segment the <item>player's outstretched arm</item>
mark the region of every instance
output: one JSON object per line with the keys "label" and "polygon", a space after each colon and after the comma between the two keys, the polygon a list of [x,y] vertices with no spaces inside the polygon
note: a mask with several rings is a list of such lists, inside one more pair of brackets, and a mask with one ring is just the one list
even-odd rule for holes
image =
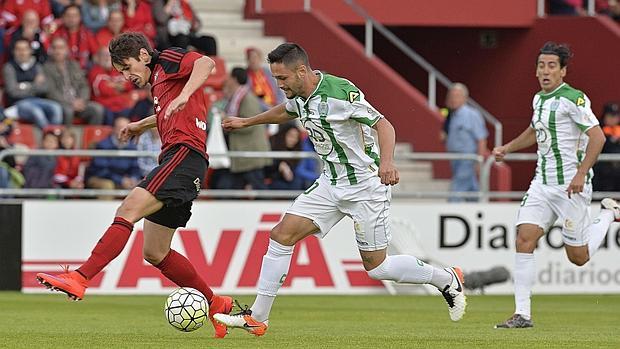
{"label": "player's outstretched arm", "polygon": [[156,127],[156,115],[152,115],[139,121],[130,123],[122,129],[119,135],[119,140],[122,142],[127,142],[131,137],[138,136],[148,129],[153,128],[151,127]]}
{"label": "player's outstretched arm", "polygon": [[524,131],[517,137],[510,142],[504,145],[494,148],[492,153],[498,163],[499,162],[503,161],[506,154],[517,151],[521,149],[526,148],[536,143],[536,132],[534,128],[529,127]]}
{"label": "player's outstretched arm", "polygon": [[224,118],[222,122],[222,127],[225,131],[229,131],[256,125],[261,124],[279,124],[288,121],[292,119],[286,111],[285,104],[283,103],[255,116],[248,118],[243,118],[231,116]]}
{"label": "player's outstretched arm", "polygon": [[396,185],[399,181],[399,173],[394,164],[395,135],[395,131],[391,123],[386,118],[382,118],[372,127],[377,131],[380,150],[380,156],[379,175],[381,179],[381,183],[387,185]]}
{"label": "player's outstretched arm", "polygon": [[581,193],[585,184],[585,179],[589,171],[597,160],[598,156],[602,150],[605,142],[605,135],[599,126],[594,126],[586,132],[589,138],[585,153],[585,156],[579,166],[576,174],[567,188],[568,196],[570,198],[572,193]]}
{"label": "player's outstretched arm", "polygon": [[211,58],[204,56],[194,61],[192,71],[184,87],[179,95],[173,100],[170,103],[165,111],[164,118],[168,118],[174,113],[183,109],[192,94],[203,85],[215,67],[214,61]]}

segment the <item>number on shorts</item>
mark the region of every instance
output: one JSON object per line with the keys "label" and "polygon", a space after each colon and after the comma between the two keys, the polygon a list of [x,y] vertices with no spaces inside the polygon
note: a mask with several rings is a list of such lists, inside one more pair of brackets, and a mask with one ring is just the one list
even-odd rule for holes
{"label": "number on shorts", "polygon": [[526,193],[522,200],[520,204],[521,207],[524,206],[528,198],[528,195],[530,194]]}
{"label": "number on shorts", "polygon": [[316,182],[314,182],[305,192],[304,190],[304,194],[308,194],[312,191],[317,188],[319,184],[317,180]]}

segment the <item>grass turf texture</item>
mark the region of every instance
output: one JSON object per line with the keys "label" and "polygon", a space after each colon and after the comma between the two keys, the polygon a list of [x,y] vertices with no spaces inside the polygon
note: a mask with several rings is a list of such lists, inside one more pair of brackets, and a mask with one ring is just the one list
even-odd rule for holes
{"label": "grass turf texture", "polygon": [[[460,323],[450,322],[443,298],[429,296],[282,296],[277,299],[270,321],[272,326],[264,337],[256,338],[239,329],[235,330],[224,339],[212,339],[213,331],[209,323],[193,333],[183,333],[174,329],[166,321],[163,314],[164,296],[87,296],[85,301],[74,303],[66,301],[61,294],[39,295],[26,295],[10,292],[0,292],[0,347],[9,348],[39,347],[70,348],[177,348],[200,347],[239,348],[513,348],[525,349],[548,348],[620,348],[620,295],[535,296],[533,300],[535,328],[513,330],[493,329],[494,324],[506,319],[513,311],[513,299],[509,296],[469,296],[467,314]],[[243,302],[251,303],[254,297],[238,297]]]}

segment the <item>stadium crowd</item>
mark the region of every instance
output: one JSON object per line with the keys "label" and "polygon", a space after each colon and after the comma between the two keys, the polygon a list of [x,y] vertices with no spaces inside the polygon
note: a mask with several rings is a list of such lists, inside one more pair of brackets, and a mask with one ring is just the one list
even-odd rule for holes
{"label": "stadium crowd", "polygon": [[[153,102],[149,90],[137,88],[112,67],[107,46],[112,38],[124,31],[140,31],[146,35],[154,47],[160,50],[172,46],[195,50],[215,58],[218,69],[203,90],[211,103],[209,121],[214,114],[250,117],[284,101],[284,96],[272,77],[262,52],[254,47],[246,50],[247,66],[235,68],[226,73],[224,62],[217,56],[216,38],[198,34],[202,24],[187,0],[5,0],[0,3],[0,32],[4,38],[0,42],[0,58],[3,66],[0,78],[0,150],[13,147],[53,149],[113,149],[157,151],[161,145],[156,129],[144,134],[134,143],[120,145],[114,136],[122,126],[152,114]],[[0,188],[71,188],[130,189],[157,164],[154,158],[49,157],[8,157],[0,162]],[[226,164],[211,170],[203,187],[217,189],[279,189],[302,190],[318,177],[319,163],[312,159],[233,159]],[[222,142],[217,148],[239,151],[267,151],[271,150],[312,151],[312,145],[298,122],[280,126],[258,126],[224,135]],[[608,103],[600,116],[607,140],[603,153],[620,153],[620,109],[616,103]],[[620,165],[614,162],[598,163],[594,184],[597,190],[620,191],[612,177]],[[551,0],[548,7],[551,14],[574,15],[584,14],[586,2],[579,0]],[[597,11],[620,19],[620,6],[617,1],[596,1]],[[209,122],[207,131],[221,127],[217,123]],[[475,178],[474,172],[469,168],[464,171]],[[453,178],[461,178],[463,173],[453,173]],[[475,185],[471,188],[454,190],[477,190]]]}
{"label": "stadium crowd", "polygon": [[[157,50],[175,46],[197,51],[214,58],[218,64],[217,75],[204,89],[214,111],[222,114],[249,117],[283,101],[284,97],[272,78],[261,51],[252,47],[247,50],[248,65],[244,68],[238,67],[227,74],[222,60],[218,58],[215,38],[198,34],[202,24],[187,0],[6,0],[1,3],[0,31],[4,39],[0,43],[0,57],[2,62],[0,124],[0,150],[13,147],[51,149],[110,149],[158,151],[161,145],[156,129],[127,144],[120,144],[115,136],[123,126],[152,114],[153,102],[148,89],[137,88],[112,67],[108,47],[110,40],[124,31],[139,31],[145,34]],[[130,189],[157,164],[155,158],[79,157],[34,156],[13,158],[9,156],[0,163],[0,188],[65,188]],[[208,178],[204,187],[223,189],[304,189],[306,183],[318,177],[318,162],[311,160],[290,160],[273,162],[269,159],[245,160],[233,159],[232,163]],[[261,126],[249,131],[226,134],[222,146],[234,150],[304,150],[313,150],[298,124],[290,124],[280,130]]]}

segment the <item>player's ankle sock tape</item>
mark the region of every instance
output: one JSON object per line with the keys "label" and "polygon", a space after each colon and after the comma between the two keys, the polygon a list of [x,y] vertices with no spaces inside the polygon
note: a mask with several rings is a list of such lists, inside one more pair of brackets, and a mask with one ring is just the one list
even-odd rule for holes
{"label": "player's ankle sock tape", "polygon": [[289,246],[283,245],[274,240],[270,239],[268,249],[266,254],[263,258],[260,276],[258,284],[257,293],[263,295],[274,297],[276,296],[277,292],[284,281],[289,268],[294,248],[294,246]]}
{"label": "player's ankle sock tape", "polygon": [[283,245],[272,239],[269,239],[269,243],[267,253],[266,255],[273,258],[284,257],[293,254],[294,246],[289,246]]}
{"label": "player's ankle sock tape", "polygon": [[368,271],[368,275],[372,278],[378,280],[389,280],[404,283],[410,283],[421,284],[430,282],[433,272],[433,267],[425,263],[421,263],[417,258],[409,255],[395,255],[393,256],[387,256],[381,264],[372,270]]}
{"label": "player's ankle sock tape", "polygon": [[121,217],[117,216],[93,249],[89,258],[83,265],[79,267],[77,271],[88,279],[91,279],[113,260],[117,257],[124,248],[129,238],[134,227],[132,223]]}

